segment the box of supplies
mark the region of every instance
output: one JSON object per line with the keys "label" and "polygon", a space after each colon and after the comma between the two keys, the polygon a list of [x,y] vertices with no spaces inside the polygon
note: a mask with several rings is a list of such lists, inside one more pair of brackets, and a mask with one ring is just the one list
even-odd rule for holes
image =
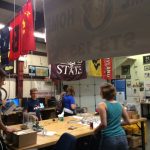
{"label": "box of supplies", "polygon": [[12,142],[14,146],[19,148],[22,147],[29,146],[35,144],[36,144],[37,140],[37,132],[30,129],[26,129],[28,130],[24,130],[18,131],[13,133],[12,138]]}
{"label": "box of supplies", "polygon": [[128,142],[130,148],[135,148],[141,146],[142,142],[141,141],[141,137],[139,136],[127,136]]}

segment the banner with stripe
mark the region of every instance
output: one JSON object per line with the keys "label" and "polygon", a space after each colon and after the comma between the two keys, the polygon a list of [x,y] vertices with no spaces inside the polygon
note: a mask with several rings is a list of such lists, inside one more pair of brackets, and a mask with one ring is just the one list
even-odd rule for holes
{"label": "banner with stripe", "polygon": [[103,58],[102,60],[101,58],[102,72],[102,78],[106,80],[111,80],[112,78],[112,58]]}
{"label": "banner with stripe", "polygon": [[90,76],[101,77],[102,75],[101,64],[101,60],[99,59],[95,60],[90,60],[87,62],[88,66],[88,75]]}

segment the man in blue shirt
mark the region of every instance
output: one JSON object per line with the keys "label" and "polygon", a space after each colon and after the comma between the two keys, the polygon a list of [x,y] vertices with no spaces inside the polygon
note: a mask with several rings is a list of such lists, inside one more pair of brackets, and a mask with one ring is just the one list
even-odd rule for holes
{"label": "man in blue shirt", "polygon": [[37,88],[32,88],[30,91],[31,98],[29,99],[25,105],[24,112],[27,112],[32,119],[37,120],[42,120],[40,110],[39,111],[40,107],[40,103],[38,99],[37,98],[38,91]]}

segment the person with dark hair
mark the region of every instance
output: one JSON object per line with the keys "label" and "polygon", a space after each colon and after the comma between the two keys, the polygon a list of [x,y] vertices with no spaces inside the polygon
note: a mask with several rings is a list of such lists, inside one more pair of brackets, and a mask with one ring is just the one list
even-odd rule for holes
{"label": "person with dark hair", "polygon": [[29,99],[25,105],[24,110],[24,115],[28,117],[29,114],[29,117],[33,119],[34,121],[41,120],[42,120],[40,110],[39,111],[40,106],[40,102],[37,98],[38,91],[37,88],[32,88],[30,91],[31,98]]}
{"label": "person with dark hair", "polygon": [[75,93],[75,92],[72,86],[71,86],[67,88],[67,92],[65,96],[64,94],[63,100],[64,110],[64,115],[67,116],[75,115],[76,106],[74,97]]}
{"label": "person with dark hair", "polygon": [[67,92],[68,85],[63,85],[63,90],[60,95],[60,100],[62,100],[64,96]]}
{"label": "person with dark hair", "polygon": [[[121,125],[126,125],[130,124],[130,121],[126,110],[120,103],[113,99],[116,95],[116,91],[115,87],[111,84],[110,83],[106,83],[102,85],[100,89],[100,94],[103,99],[106,101],[99,103],[98,111],[99,109],[100,118],[101,122],[99,126],[95,129],[95,133],[98,133],[100,130],[101,136],[100,144],[99,146],[99,150],[128,150],[128,144],[126,135],[124,130]],[[121,118],[123,118],[123,122],[121,122]]]}

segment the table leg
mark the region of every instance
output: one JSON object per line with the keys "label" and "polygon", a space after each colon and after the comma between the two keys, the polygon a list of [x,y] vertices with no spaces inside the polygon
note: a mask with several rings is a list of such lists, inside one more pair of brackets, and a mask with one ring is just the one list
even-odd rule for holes
{"label": "table leg", "polygon": [[141,114],[142,118],[144,115],[143,108],[143,104],[141,104]]}
{"label": "table leg", "polygon": [[149,118],[150,114],[150,106],[149,108],[150,105],[146,105],[148,106],[148,113],[147,117]]}
{"label": "table leg", "polygon": [[141,134],[142,146],[142,150],[145,150],[145,135],[144,122],[142,120],[141,125]]}

